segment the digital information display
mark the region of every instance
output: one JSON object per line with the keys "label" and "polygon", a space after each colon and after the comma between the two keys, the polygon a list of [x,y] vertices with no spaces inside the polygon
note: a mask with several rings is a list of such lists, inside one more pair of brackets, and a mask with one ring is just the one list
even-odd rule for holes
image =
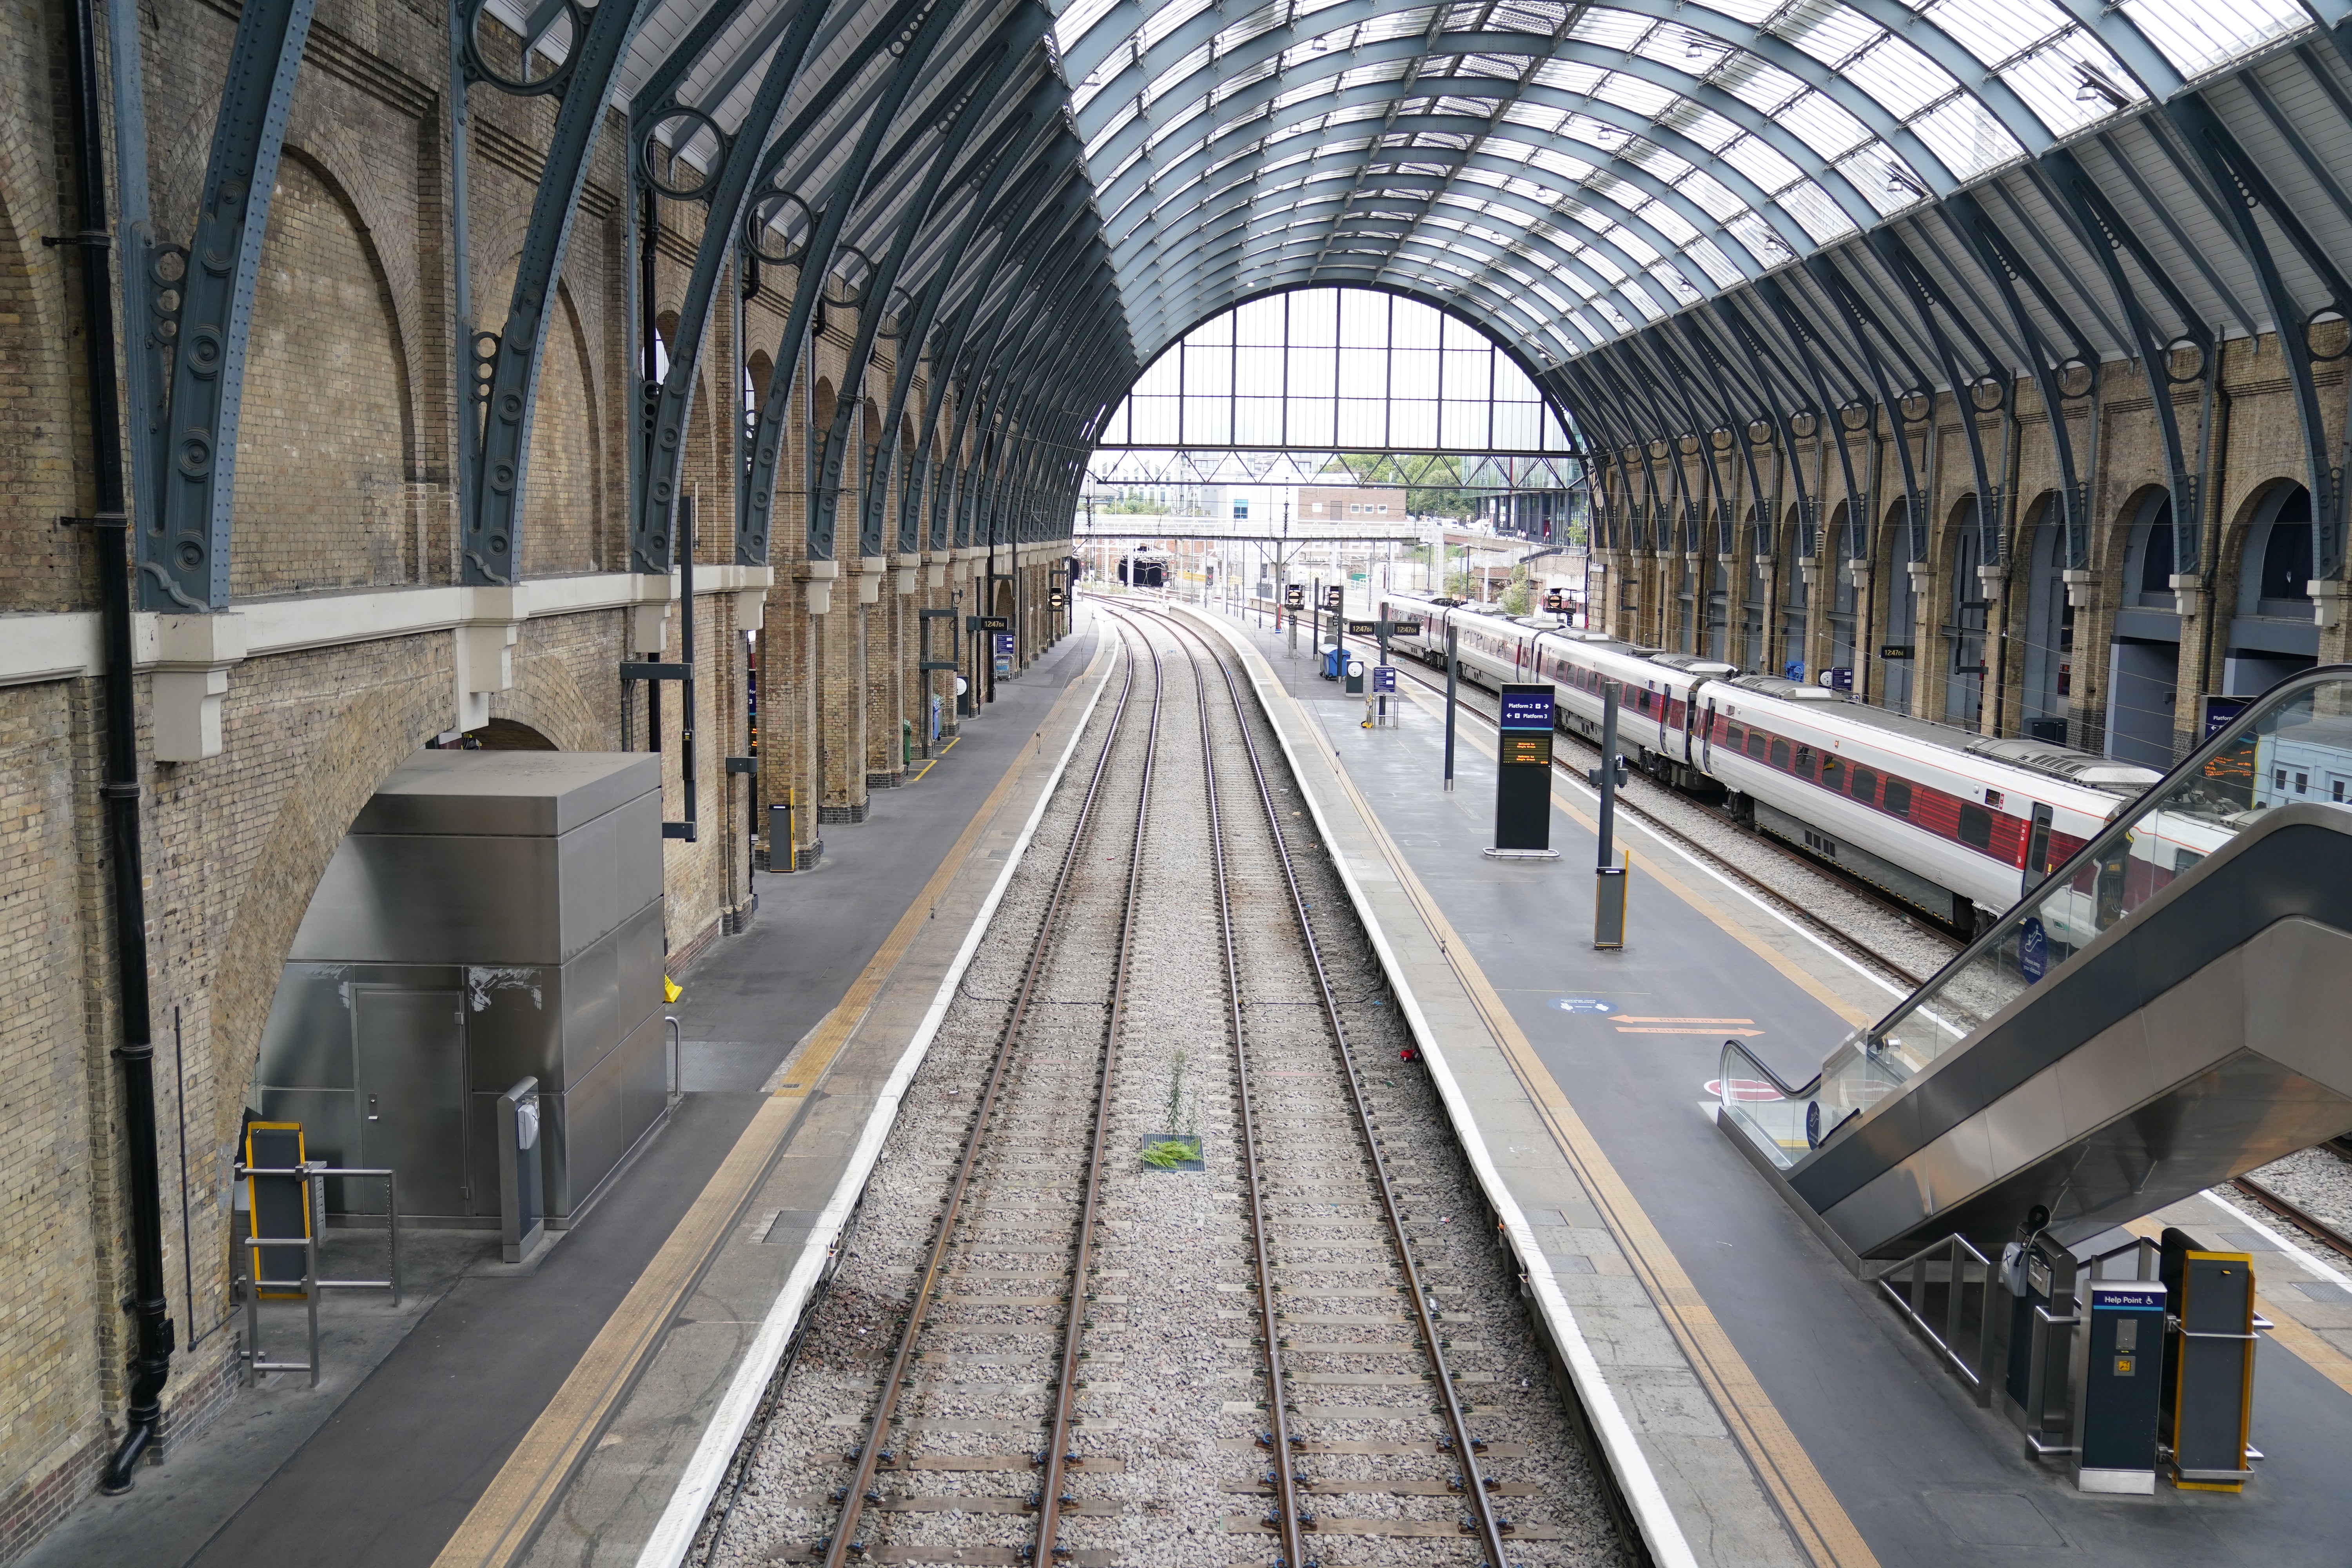
{"label": "digital information display", "polygon": [[1500,738],[1500,762],[1504,765],[1549,767],[1552,759],[1550,733],[1525,733],[1506,731]]}
{"label": "digital information display", "polygon": [[1499,723],[1503,730],[1532,730],[1549,732],[1554,728],[1554,697],[1549,690],[1507,689],[1501,694]]}

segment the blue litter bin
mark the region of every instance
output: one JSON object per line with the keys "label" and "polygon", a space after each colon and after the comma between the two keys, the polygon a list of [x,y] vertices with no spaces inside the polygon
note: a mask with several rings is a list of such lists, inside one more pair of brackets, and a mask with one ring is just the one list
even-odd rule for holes
{"label": "blue litter bin", "polygon": [[1341,675],[1345,655],[1342,647],[1334,647],[1323,649],[1322,678],[1328,679],[1339,679]]}

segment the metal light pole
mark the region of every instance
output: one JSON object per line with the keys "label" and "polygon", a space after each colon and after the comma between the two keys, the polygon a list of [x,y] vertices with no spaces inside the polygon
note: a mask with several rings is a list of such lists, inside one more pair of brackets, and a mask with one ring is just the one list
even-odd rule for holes
{"label": "metal light pole", "polygon": [[1619,949],[1623,946],[1626,902],[1626,868],[1618,864],[1613,840],[1616,792],[1620,684],[1615,680],[1603,681],[1604,709],[1597,783],[1600,795],[1594,939],[1595,949]]}
{"label": "metal light pole", "polygon": [[1458,627],[1449,620],[1446,634],[1446,663],[1447,676],[1444,758],[1444,789],[1450,792],[1454,788],[1454,772],[1456,718],[1458,697]]}

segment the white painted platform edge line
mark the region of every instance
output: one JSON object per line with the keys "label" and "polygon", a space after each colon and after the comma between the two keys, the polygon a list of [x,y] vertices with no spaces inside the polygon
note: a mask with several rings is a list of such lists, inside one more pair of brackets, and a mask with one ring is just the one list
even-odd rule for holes
{"label": "white painted platform edge line", "polygon": [[2294,1258],[2315,1277],[2352,1292],[2352,1278],[2313,1256],[2294,1238],[2264,1219],[2259,1219],[2221,1198],[2216,1190],[2208,1190],[2199,1194],[2227,1215],[2231,1221],[2272,1240],[2280,1251]]}
{"label": "white painted platform edge line", "polygon": [[[1398,998],[1415,1039],[1431,1067],[1444,1103],[1482,1187],[1502,1219],[1596,1432],[1658,1568],[1696,1568],[1696,1559],[1617,1397],[1591,1351],[1524,1213],[1500,1177],[1436,1037],[1363,889],[1336,847],[1331,857]],[[1276,708],[1265,696],[1272,673],[1261,656],[1211,616],[1191,611],[1239,651],[1271,720]],[[1326,846],[1336,843],[1313,791],[1301,790]],[[1271,725],[1295,774],[1304,782],[1306,774],[1283,725]]]}
{"label": "white painted platform edge line", "polygon": [[[959,948],[929,1006],[879,1094],[841,1181],[809,1234],[801,1257],[777,1295],[689,1459],[659,1521],[636,1560],[636,1568],[677,1568],[689,1551],[722,1479],[773,1375],[829,1248],[872,1172],[907,1088],[932,1042],[956,992],[1040,824],[1115,668],[1116,660],[1106,665],[1013,848]],[[1098,641],[1107,642],[1112,635],[1107,624],[1097,628]]]}

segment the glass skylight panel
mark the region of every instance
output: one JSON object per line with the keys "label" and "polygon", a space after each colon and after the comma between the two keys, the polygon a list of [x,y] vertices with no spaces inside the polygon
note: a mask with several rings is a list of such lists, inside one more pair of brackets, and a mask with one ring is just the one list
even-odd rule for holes
{"label": "glass skylight panel", "polygon": [[1623,73],[1612,73],[1593,91],[1592,96],[1632,110],[1647,119],[1655,117],[1678,100],[1678,95],[1667,89]]}
{"label": "glass skylight panel", "polygon": [[2103,95],[2085,89],[2084,69],[2086,65],[2105,84],[2136,101],[2145,99],[2140,88],[2096,39],[2079,32],[2038,51],[2000,73],[2053,133],[2062,135],[2119,112]]}
{"label": "glass skylight panel", "polygon": [[1797,179],[1800,173],[1796,165],[1755,136],[1744,136],[1720,151],[1722,160],[1745,175],[1768,195],[1775,194]]}
{"label": "glass skylight panel", "polygon": [[1378,15],[1362,23],[1357,38],[1359,42],[1420,37],[1427,31],[1434,11],[1433,7],[1417,7],[1412,9]]}
{"label": "glass skylight panel", "polygon": [[1838,0],[1802,0],[1786,6],[1768,29],[1775,36],[1827,65],[1839,66],[1886,34],[1884,28]]}
{"label": "glass skylight panel", "polygon": [[1643,219],[1669,243],[1685,248],[1699,238],[1700,231],[1669,205],[1654,199],[1644,200],[1636,210]]}
{"label": "glass skylight panel", "polygon": [[1677,270],[1661,264],[1646,268],[1648,275],[1683,304],[1691,304],[1703,297]]}
{"label": "glass skylight panel", "polygon": [[1195,47],[1153,78],[1143,89],[1142,100],[1146,107],[1151,106],[1184,84],[1195,74],[1206,68],[1210,63],[1209,47],[1205,43]]}
{"label": "glass skylight panel", "polygon": [[1211,6],[1213,0],[1161,0],[1134,30],[1133,37],[1144,50],[1149,50]]}
{"label": "glass skylight panel", "polygon": [[1746,276],[1710,238],[1700,238],[1685,248],[1684,254],[1720,288],[1727,288],[1740,281]]}
{"label": "glass skylight panel", "polygon": [[1913,129],[1958,179],[1967,180],[2021,156],[2023,149],[1979,99],[1961,93],[1911,121]]}
{"label": "glass skylight panel", "polygon": [[1740,126],[1716,111],[1688,99],[1677,101],[1671,112],[1657,118],[1662,128],[1675,132],[1712,152],[1718,153],[1746,133]]}
{"label": "glass skylight panel", "polygon": [[1808,179],[1779,194],[1777,200],[1818,244],[1854,232],[1854,222],[1816,184]]}
{"label": "glass skylight panel", "polygon": [[1998,66],[2033,46],[2075,27],[2074,19],[2049,0],[1912,0],[1912,7],[1929,24],[1947,33],[1989,68]]}
{"label": "glass skylight panel", "polygon": [[1840,73],[1868,93],[1899,120],[1907,120],[1932,102],[1959,89],[1959,84],[1949,73],[1905,38],[1887,34],[1868,51],[1844,63]]}
{"label": "glass skylight panel", "polygon": [[1109,121],[1087,142],[1086,153],[1089,160],[1098,156],[1101,153],[1138,114],[1140,106],[1131,98],[1119,108]]}
{"label": "glass skylight panel", "polygon": [[1737,68],[1719,72],[1715,83],[1738,99],[1768,116],[1776,115],[1784,105],[1806,92],[1806,83],[1793,75],[1751,56],[1742,56],[1737,63]]}
{"label": "glass skylight panel", "polygon": [[1895,177],[1894,171],[1908,169],[1883,143],[1875,142],[1859,150],[1836,166],[1883,216],[1925,199],[1915,187]]}
{"label": "glass skylight panel", "polygon": [[1057,16],[1053,29],[1053,37],[1058,52],[1065,56],[1119,4],[1119,0],[1072,0]]}
{"label": "glass skylight panel", "polygon": [[1625,11],[1592,6],[1580,15],[1568,35],[1571,38],[1622,52],[1632,52],[1639,42],[1656,24],[1651,19]]}
{"label": "glass skylight panel", "polygon": [[1577,95],[1589,95],[1609,72],[1580,61],[1561,60],[1548,60],[1538,67],[1532,79],[1536,83]]}
{"label": "glass skylight panel", "polygon": [[1727,222],[1726,227],[1766,267],[1775,266],[1790,254],[1789,247],[1765,218],[1752,210],[1743,209]]}
{"label": "glass skylight panel", "polygon": [[1774,118],[1825,158],[1835,159],[1872,140],[1869,132],[1859,120],[1820,91],[1810,91],[1779,111]]}
{"label": "glass skylight panel", "polygon": [[2185,75],[2197,76],[2216,68],[2310,25],[2310,15],[2291,0],[2231,0],[2226,6],[2209,0],[2122,0],[2119,7]]}

